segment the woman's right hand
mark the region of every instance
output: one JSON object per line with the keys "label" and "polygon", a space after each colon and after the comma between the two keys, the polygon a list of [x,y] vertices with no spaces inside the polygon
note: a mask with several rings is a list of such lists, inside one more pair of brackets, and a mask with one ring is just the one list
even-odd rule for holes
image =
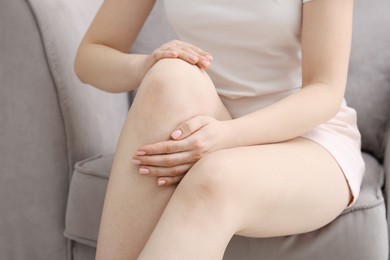
{"label": "woman's right hand", "polygon": [[145,75],[153,65],[162,59],[171,58],[176,58],[181,59],[189,63],[197,66],[202,69],[206,69],[210,67],[213,57],[207,52],[197,47],[185,42],[177,40],[173,40],[164,44],[152,52],[145,61],[142,75]]}

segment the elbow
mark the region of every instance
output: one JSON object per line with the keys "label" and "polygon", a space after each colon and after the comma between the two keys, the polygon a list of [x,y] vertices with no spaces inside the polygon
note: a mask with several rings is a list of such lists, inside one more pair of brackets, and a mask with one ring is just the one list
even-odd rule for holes
{"label": "elbow", "polygon": [[324,82],[319,83],[317,82],[316,84],[318,92],[315,95],[320,98],[320,100],[316,99],[316,104],[322,104],[320,105],[322,108],[320,114],[321,122],[325,122],[331,119],[336,116],[340,109],[344,98],[344,94],[345,86],[323,83]]}
{"label": "elbow", "polygon": [[340,91],[329,91],[328,107],[327,112],[327,119],[329,120],[336,116],[336,115],[340,110],[342,103],[344,99],[344,92],[341,93]]}
{"label": "elbow", "polygon": [[329,109],[328,114],[328,120],[329,120],[336,116],[336,115],[339,111],[342,103],[342,98],[341,101],[336,100]]}

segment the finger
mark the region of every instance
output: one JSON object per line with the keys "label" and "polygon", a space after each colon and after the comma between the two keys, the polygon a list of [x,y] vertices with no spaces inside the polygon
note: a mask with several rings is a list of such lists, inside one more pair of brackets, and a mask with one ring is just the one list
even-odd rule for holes
{"label": "finger", "polygon": [[178,58],[183,60],[193,65],[195,65],[202,69],[206,69],[210,67],[211,63],[206,58],[202,57],[200,57],[196,54],[191,53],[183,51],[170,49],[171,50],[160,51],[156,52],[153,56],[154,63],[158,62],[160,60],[168,58]]}
{"label": "finger", "polygon": [[161,50],[168,51],[177,51],[179,54],[177,58],[179,58],[191,64],[196,65],[200,68],[202,69],[206,69],[211,65],[212,57],[212,56],[205,52],[187,43],[179,41],[172,41],[171,43],[165,44],[161,47]]}
{"label": "finger", "polygon": [[184,164],[196,162],[198,159],[199,161],[199,156],[195,156],[195,153],[191,152],[180,152],[182,153],[178,153],[159,155],[153,155],[137,156],[133,157],[133,164],[141,166],[147,166],[168,167],[172,167]]}
{"label": "finger", "polygon": [[152,53],[151,57],[155,63],[160,60],[166,58],[179,58],[193,65],[197,65],[200,69],[207,69],[211,65],[212,57],[210,54],[202,55],[206,53],[197,48],[184,42],[175,40],[168,43],[164,44],[159,48]]}
{"label": "finger", "polygon": [[183,179],[184,175],[181,175],[173,177],[168,177],[158,178],[157,181],[158,186],[168,186],[177,184]]}
{"label": "finger", "polygon": [[211,66],[211,62],[204,58],[200,59],[198,63],[196,65],[201,68],[203,69],[207,69]]}
{"label": "finger", "polygon": [[206,69],[211,66],[211,61],[213,60],[212,56],[208,54],[203,54],[206,52],[202,52],[200,53],[195,50],[193,46],[189,46],[191,47],[184,48],[184,51],[188,53],[190,55],[189,57],[197,66],[201,68]]}
{"label": "finger", "polygon": [[190,44],[188,44],[190,48],[198,54],[206,58],[211,62],[213,60],[213,56],[209,53],[205,51],[200,48]]}
{"label": "finger", "polygon": [[206,69],[210,67],[211,63],[211,60],[201,54],[197,53],[197,52],[190,48],[186,48],[181,52],[179,52],[179,57],[185,59],[185,58],[187,55],[189,60],[190,58],[191,63],[198,66],[198,67],[202,69]]}
{"label": "finger", "polygon": [[182,164],[184,165],[180,165],[172,167],[162,167],[144,166],[140,167],[139,172],[139,174],[143,175],[161,177],[171,177],[178,176],[184,174],[190,169],[193,164]]}
{"label": "finger", "polygon": [[152,53],[152,57],[154,61],[155,62],[156,62],[162,59],[169,58],[177,58],[179,55],[179,51],[177,50],[172,49],[170,50],[157,50]]}
{"label": "finger", "polygon": [[206,58],[195,52],[192,49],[183,47],[171,47],[166,51],[174,51],[178,52],[178,56],[175,58],[179,58],[193,65],[197,65],[198,67],[202,69],[206,69],[211,65],[210,61]]}
{"label": "finger", "polygon": [[142,146],[137,150],[136,155],[154,155],[165,154],[169,154],[187,151],[190,149],[188,140],[184,140],[176,141],[170,140],[168,141],[164,141],[152,144]]}
{"label": "finger", "polygon": [[183,52],[187,53],[187,54],[191,60],[193,60],[195,62],[199,62],[200,58],[201,59],[206,57],[202,57],[199,53],[195,52],[192,48],[186,47],[184,47],[182,48]]}
{"label": "finger", "polygon": [[205,51],[200,48],[189,43],[178,40],[173,40],[161,46],[163,48],[168,48],[172,46],[178,48],[189,48],[191,49],[198,54],[207,58],[211,61],[213,58],[211,54]]}
{"label": "finger", "polygon": [[198,56],[199,60],[199,66],[202,62],[200,61],[204,60],[203,57],[207,61],[211,63],[213,60],[213,56],[209,53],[205,51],[200,48],[186,42],[185,42],[178,40],[173,40],[169,42],[162,45],[161,48],[162,49],[167,49],[171,48],[180,49],[190,49],[193,54],[196,53],[195,57],[196,56]]}
{"label": "finger", "polygon": [[180,125],[173,131],[171,135],[172,139],[177,140],[181,140],[189,136],[211,122],[209,117],[201,116],[197,116],[188,120]]}

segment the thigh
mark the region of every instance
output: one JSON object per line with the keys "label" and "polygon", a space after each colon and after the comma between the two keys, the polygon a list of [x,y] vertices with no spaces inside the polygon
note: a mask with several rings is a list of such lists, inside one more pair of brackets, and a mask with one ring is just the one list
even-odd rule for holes
{"label": "thigh", "polygon": [[236,234],[253,237],[265,237],[289,235],[311,231],[326,225],[340,214],[350,201],[351,197],[347,182],[340,168],[335,160],[326,150],[316,143],[304,138],[297,138],[289,141],[280,143],[236,148],[218,151],[199,163],[200,167],[194,166],[194,172],[190,173],[187,181],[199,182],[202,177],[212,185],[219,186],[214,189],[226,194],[226,198],[232,201],[234,206],[237,224],[237,230]]}
{"label": "thigh", "polygon": [[[170,59],[158,62],[143,80],[130,110],[119,139],[106,194],[99,234],[97,255],[97,259],[135,259],[141,250],[175,189],[175,187],[158,187],[155,177],[141,176],[138,172],[138,168],[131,161],[132,157],[140,146],[168,139],[173,130],[184,121],[199,114],[209,115],[221,120],[230,118],[229,114],[217,95],[213,84],[206,73],[198,68],[183,61]],[[199,97],[207,97],[202,100],[202,106],[199,106]]]}

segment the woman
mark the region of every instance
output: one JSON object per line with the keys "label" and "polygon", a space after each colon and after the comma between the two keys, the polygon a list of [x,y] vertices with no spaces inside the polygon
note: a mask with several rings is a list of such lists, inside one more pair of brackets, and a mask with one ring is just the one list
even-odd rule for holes
{"label": "woman", "polygon": [[164,44],[150,55],[127,54],[154,4],[154,0],[105,0],[79,47],[74,69],[82,81],[111,92],[124,92],[139,88],[119,139],[105,201],[98,242],[96,259],[221,259],[228,242],[234,234],[252,237],[268,237],[289,235],[312,231],[329,223],[357,199],[364,169],[360,151],[360,135],[357,129],[355,111],[347,106],[343,98],[346,84],[351,36],[353,0],[333,0],[201,1],[164,0],[166,13],[181,40]]}

